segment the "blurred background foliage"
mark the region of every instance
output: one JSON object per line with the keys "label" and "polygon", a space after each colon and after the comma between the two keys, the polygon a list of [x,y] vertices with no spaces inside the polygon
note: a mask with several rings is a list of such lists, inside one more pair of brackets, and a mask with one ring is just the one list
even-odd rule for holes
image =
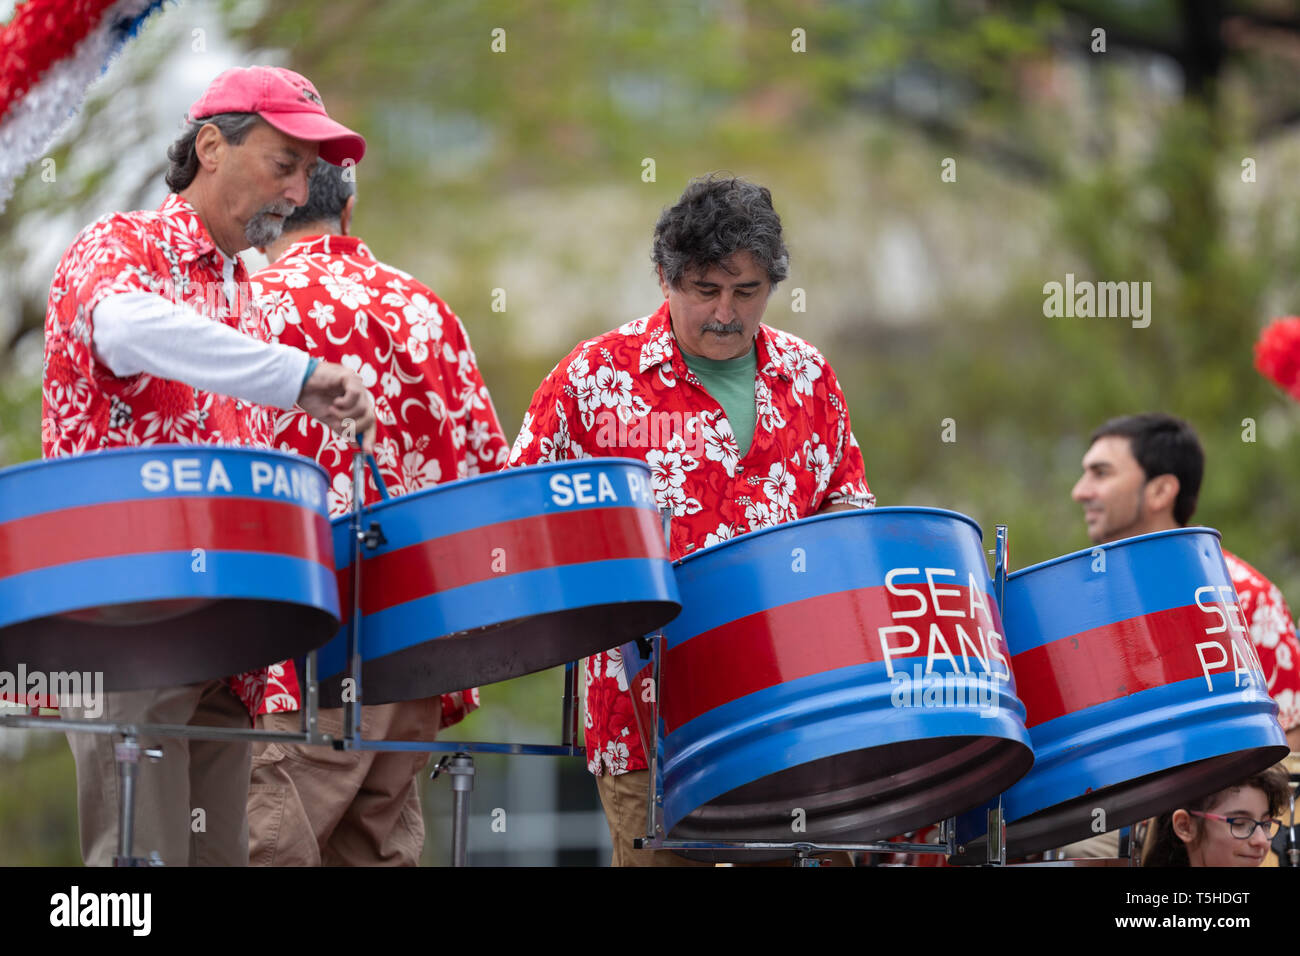
{"label": "blurred background foliage", "polygon": [[[985,527],[1008,523],[1015,568],[1087,546],[1079,508],[1069,498],[1090,429],[1111,416],[1156,408],[1187,417],[1199,431],[1209,459],[1198,517],[1300,603],[1299,501],[1288,476],[1300,450],[1299,409],[1252,371],[1252,341],[1269,317],[1297,312],[1300,15],[1288,0],[997,2],[993,0],[716,0],[702,3],[490,2],[227,0],[171,5],[117,63],[50,153],[61,172],[52,184],[30,169],[0,223],[0,466],[39,456],[40,333],[50,275],[58,256],[85,223],[113,209],[152,207],[162,199],[163,154],[187,105],[221,68],[266,61],[311,76],[335,116],[367,135],[355,228],[378,255],[427,281],[465,320],[506,432],[513,437],[537,382],[579,340],[656,309],[660,297],[647,258],[654,220],[694,175],[725,169],[770,186],[792,250],[791,278],[773,295],[765,321],[809,339],[830,357],[846,392],[872,487],[882,504],[938,505],[968,513]],[[0,776],[0,862],[75,860],[75,842],[51,840],[46,858],[30,847],[46,830],[16,808],[36,800],[45,814],[71,807],[66,790],[32,781],[54,772],[70,786],[71,759],[54,736]],[[555,739],[560,681],[556,671],[485,690],[485,707],[456,732],[465,739]],[[1125,318],[1045,318],[1043,285],[1076,280],[1152,282],[1151,326],[1137,329]],[[804,289],[808,311],[793,312],[793,290]],[[506,311],[492,312],[494,290],[506,290]],[[945,159],[955,160],[956,181],[941,179]],[[942,441],[945,419],[955,422],[956,441]]]}

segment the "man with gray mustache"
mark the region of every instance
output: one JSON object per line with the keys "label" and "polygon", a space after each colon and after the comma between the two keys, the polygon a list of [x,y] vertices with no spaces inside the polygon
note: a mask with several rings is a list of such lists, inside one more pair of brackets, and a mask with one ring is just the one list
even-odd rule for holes
{"label": "man with gray mustache", "polygon": [[[285,217],[307,199],[307,178],[319,155],[336,165],[360,161],[366,144],[360,136],[329,118],[311,82],[287,69],[253,67],[226,71],[216,78],[190,110],[188,126],[168,151],[167,196],[157,210],[111,214],[85,228],[66,252],[53,277],[46,317],[42,439],[45,458],[155,443],[272,446],[269,409],[299,407],[336,431],[346,430],[368,445],[374,422],[373,401],[356,372],[269,340],[266,320],[247,296],[248,277],[238,252],[278,237]],[[159,854],[165,865],[246,865],[248,858],[247,794],[251,761],[250,744],[141,737],[142,746],[163,746],[163,761],[142,766],[137,780],[134,855]],[[105,694],[104,720],[122,723],[179,724],[250,728],[266,687],[266,667],[253,672],[184,686]],[[76,766],[81,849],[88,866],[114,863],[120,807],[112,736],[68,732]],[[192,812],[202,809],[206,826],[192,830]],[[68,707],[64,717],[86,716],[81,708]]]}

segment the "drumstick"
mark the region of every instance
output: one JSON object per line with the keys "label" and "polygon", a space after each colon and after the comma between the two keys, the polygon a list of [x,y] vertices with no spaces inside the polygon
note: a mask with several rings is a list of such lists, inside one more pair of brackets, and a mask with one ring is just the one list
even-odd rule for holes
{"label": "drumstick", "polygon": [[382,500],[388,500],[390,496],[382,479],[379,471],[376,459],[373,453],[366,454],[366,459],[370,469],[372,477],[379,491]]}

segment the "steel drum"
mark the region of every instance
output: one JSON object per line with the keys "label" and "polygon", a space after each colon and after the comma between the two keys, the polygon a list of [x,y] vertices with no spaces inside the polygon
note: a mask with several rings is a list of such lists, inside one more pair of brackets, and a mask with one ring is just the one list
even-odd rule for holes
{"label": "steel drum", "polygon": [[[884,838],[973,807],[1006,788],[1028,770],[1033,759],[1005,649],[978,525],[958,513],[924,508],[882,508],[817,516],[747,534],[687,556],[675,565],[684,611],[664,631],[666,650],[661,670],[659,747],[667,838],[702,841],[860,841]],[[651,666],[634,641],[621,649],[641,727],[649,727]],[[714,859],[755,859],[754,851],[686,853]]]}
{"label": "steel drum", "polygon": [[102,672],[106,691],[178,685],[225,676],[278,661],[322,645],[338,630],[339,610],[323,470],[312,461],[280,452],[227,447],[158,445],[85,454],[25,464],[0,471],[0,669],[52,672]]}
{"label": "steel drum", "polygon": [[[1067,555],[1014,573],[1007,578],[1004,623],[1035,753],[1034,770],[1003,795],[1008,859],[1062,846],[1126,825],[1227,786],[1284,758],[1289,751],[1223,559],[1217,530],[1192,528],[1141,535]],[[983,862],[987,816],[981,809],[958,820],[958,862]]]}
{"label": "steel drum", "polygon": [[[584,657],[661,626],[679,612],[680,604],[647,465],[631,459],[603,458],[532,466],[456,481],[373,505],[363,511],[363,528],[377,525],[386,542],[364,553],[362,565],[362,697],[367,705],[412,699],[512,678]],[[353,579],[351,515],[333,520],[334,541],[345,627],[319,654],[323,706],[341,704]]]}

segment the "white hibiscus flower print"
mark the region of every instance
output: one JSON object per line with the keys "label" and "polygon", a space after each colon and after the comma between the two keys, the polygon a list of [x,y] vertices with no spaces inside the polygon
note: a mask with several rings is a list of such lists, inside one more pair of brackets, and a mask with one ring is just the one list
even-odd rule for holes
{"label": "white hibiscus flower print", "polygon": [[[739,444],[728,420],[719,413],[703,412],[699,418],[697,427],[702,430],[705,456],[708,460],[720,462],[729,477],[734,477],[740,458]],[[691,422],[687,422],[687,431],[692,432]],[[716,422],[711,419],[716,418]]]}
{"label": "white hibiscus flower print", "polygon": [[629,751],[627,745],[621,741],[612,740],[607,742],[605,750],[602,756],[608,773],[619,773],[626,772],[629,758]]}
{"label": "white hibiscus flower print", "polygon": [[422,363],[428,359],[429,353],[428,343],[430,335],[428,327],[423,324],[410,326],[410,333],[406,342],[406,350],[414,362]]}
{"label": "white hibiscus flower print", "polygon": [[670,488],[679,489],[685,484],[685,470],[682,453],[652,449],[647,453],[646,460],[651,470],[652,487],[657,491],[665,491]]}
{"label": "white hibiscus flower print", "polygon": [[596,376],[590,376],[574,382],[571,387],[577,404],[580,419],[586,428],[591,428],[594,424],[596,412],[602,405],[600,398],[600,391],[597,384]]}
{"label": "white hibiscus flower print", "polygon": [[626,335],[639,335],[643,333],[647,326],[650,316],[648,315],[634,320],[619,327],[617,331],[621,334]]}
{"label": "white hibiscus flower print", "polygon": [[779,519],[774,515],[770,507],[766,502],[750,500],[746,503],[744,515],[750,526],[750,531],[772,526],[779,523]]}
{"label": "white hibiscus flower print", "polygon": [[440,340],[442,335],[443,318],[436,304],[420,293],[416,293],[402,310],[404,317],[413,330],[417,327],[422,327],[425,333],[420,340],[436,342]]}
{"label": "white hibiscus flower print", "polygon": [[370,304],[370,295],[365,285],[353,277],[344,274],[345,264],[336,260],[328,264],[325,272],[321,277],[321,285],[330,296],[347,308],[355,310],[361,306]]}
{"label": "white hibiscus flower print", "polygon": [[814,431],[810,440],[806,440],[803,447],[804,466],[815,475],[818,489],[823,489],[829,482],[832,469],[828,447],[820,441],[819,436]]}
{"label": "white hibiscus flower print", "polygon": [[736,529],[731,525],[724,523],[720,523],[715,531],[707,534],[704,543],[706,547],[712,546],[726,540],[733,538],[736,534]]}
{"label": "white hibiscus flower print", "polygon": [[441,479],[441,467],[439,461],[435,458],[425,459],[424,454],[416,449],[403,455],[402,468],[408,479],[407,484],[412,491],[438,484]]}
{"label": "white hibiscus flower print", "polygon": [[772,401],[771,390],[764,376],[760,376],[756,381],[756,389],[755,394],[757,423],[759,427],[768,433],[772,433],[786,425],[786,421]]}
{"label": "white hibiscus flower print", "polygon": [[353,488],[350,476],[343,473],[335,473],[327,495],[329,513],[333,516],[344,514],[352,509],[353,497]]}
{"label": "white hibiscus flower print", "polygon": [[642,370],[661,364],[668,360],[672,351],[672,333],[666,330],[660,336],[642,345],[639,361],[639,365]]}
{"label": "white hibiscus flower print", "polygon": [[257,302],[264,316],[270,333],[275,336],[281,335],[284,331],[287,324],[298,324],[298,317],[292,296],[286,291],[276,291],[262,296]]}
{"label": "white hibiscus flower print", "polygon": [[761,480],[767,498],[783,512],[790,507],[791,495],[795,492],[796,482],[794,475],[784,460],[772,464],[766,477]]}
{"label": "white hibiscus flower print", "polygon": [[308,312],[308,317],[315,321],[317,328],[323,328],[332,323],[334,319],[334,305],[317,300]]}
{"label": "white hibiscus flower print", "polygon": [[604,677],[616,680],[620,691],[628,691],[628,682],[621,650],[616,648],[606,652],[606,663]]}

